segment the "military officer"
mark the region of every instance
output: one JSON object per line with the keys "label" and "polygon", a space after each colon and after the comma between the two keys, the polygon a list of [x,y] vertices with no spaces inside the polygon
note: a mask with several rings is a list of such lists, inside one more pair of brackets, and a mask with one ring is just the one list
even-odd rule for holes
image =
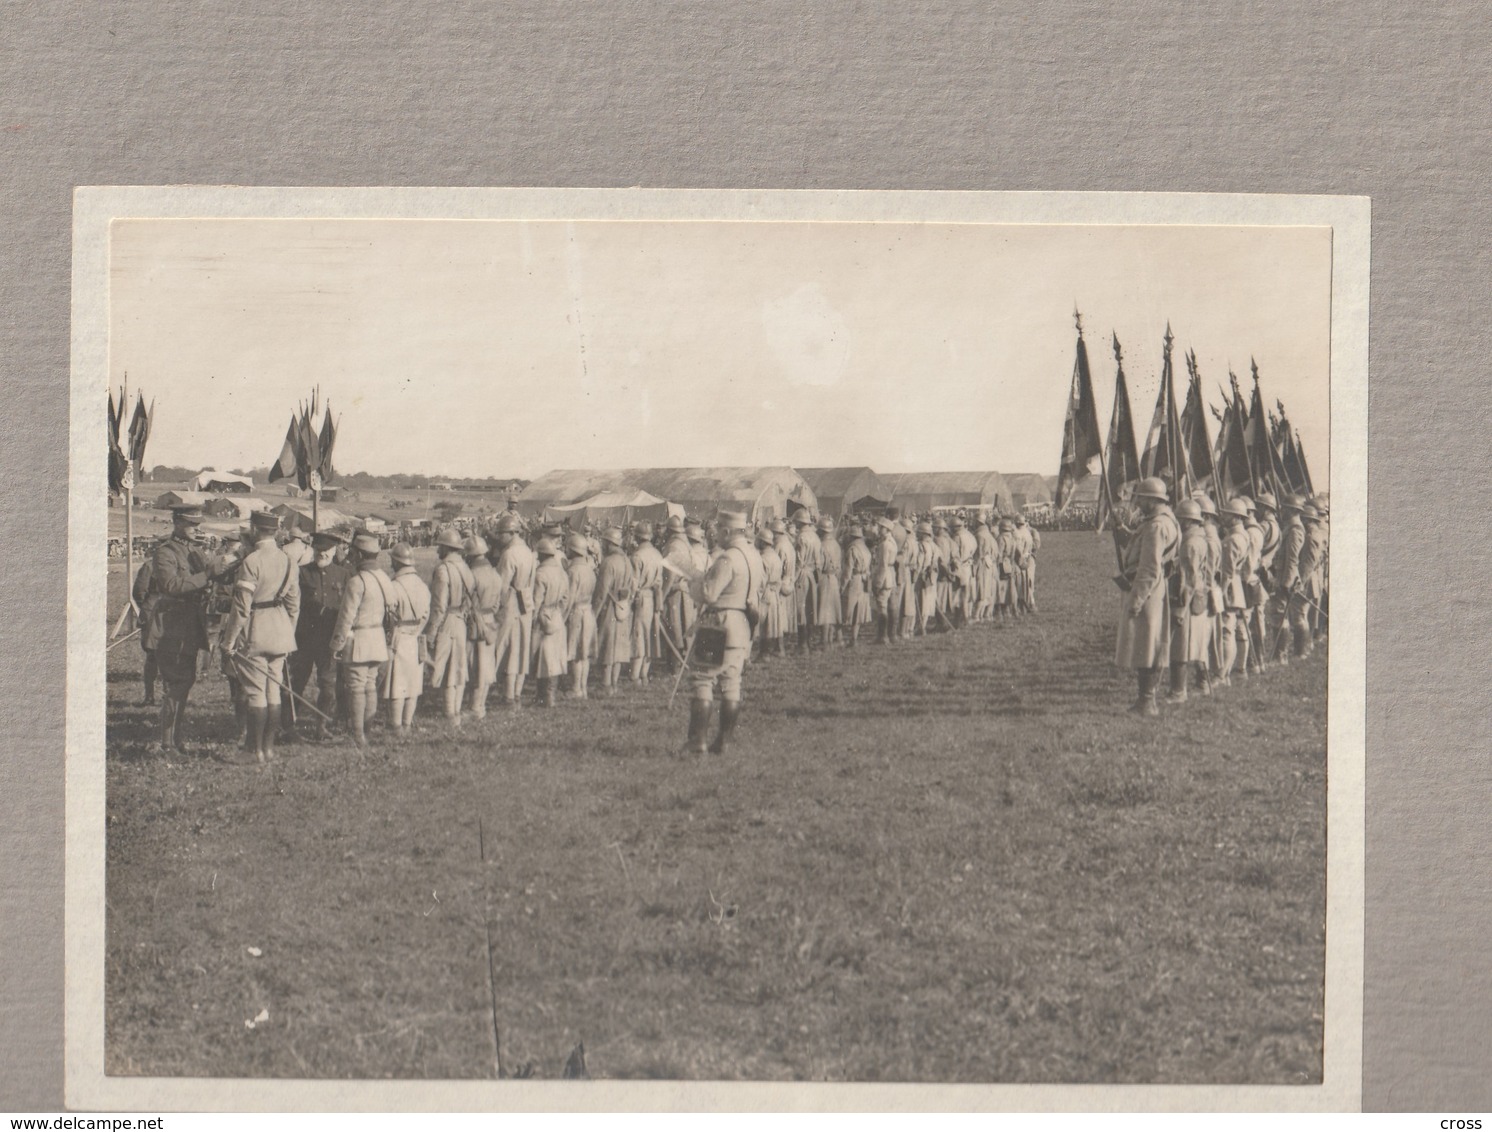
{"label": "military officer", "polygon": [[202,520],[201,508],[193,506],[174,507],[172,536],[158,547],[152,559],[150,585],[151,606],[143,622],[142,645],[154,652],[162,689],[159,720],[158,748],[186,751],[182,724],[186,703],[197,674],[199,651],[208,647],[204,602],[210,579],[197,530]]}
{"label": "military officer", "polygon": [[353,742],[360,750],[367,747],[366,727],[377,717],[380,669],[389,660],[387,626],[397,608],[398,600],[392,582],[379,566],[381,547],[377,537],[365,532],[352,539],[351,558],[356,572],[343,589],[343,598],[331,642],[333,651],[342,663],[348,698],[349,720]]}
{"label": "military officer", "polygon": [[1137,484],[1133,497],[1142,514],[1142,522],[1125,548],[1116,665],[1137,671],[1138,693],[1131,711],[1148,716],[1158,715],[1156,695],[1158,689],[1160,665],[1169,659],[1170,614],[1167,575],[1179,548],[1181,533],[1168,502],[1169,494],[1165,482],[1158,477],[1146,477]]}
{"label": "military officer", "polygon": [[473,533],[463,540],[463,556],[471,573],[472,584],[468,614],[468,680],[471,690],[471,714],[476,720],[485,718],[489,691],[496,678],[497,648],[500,631],[499,621],[503,612],[505,588],[496,568],[489,559],[490,546],[482,536]]}
{"label": "military officer", "polygon": [[504,703],[513,708],[519,705],[529,669],[532,647],[533,597],[533,576],[536,565],[534,553],[521,537],[522,523],[516,512],[508,511],[499,517],[495,530],[495,545],[490,552],[495,558],[503,596],[498,621],[499,627],[495,655],[497,670],[504,678]]}
{"label": "military officer", "polygon": [[[352,575],[350,568],[335,560],[343,542],[340,536],[330,531],[318,531],[312,537],[312,560],[299,567],[300,606],[296,626],[296,648],[288,663],[291,687],[298,695],[305,696],[313,675],[316,679],[316,705],[321,715],[317,716],[317,738],[324,739],[330,735],[326,719],[336,713],[340,677],[338,664],[331,649],[331,640],[345,585]],[[293,735],[293,702],[287,697],[282,700],[282,733]]]}
{"label": "military officer", "polygon": [[1177,580],[1176,601],[1171,611],[1172,629],[1170,648],[1170,687],[1166,702],[1178,704],[1187,701],[1189,677],[1196,665],[1209,666],[1212,622],[1209,607],[1210,578],[1207,571],[1209,551],[1202,523],[1201,508],[1194,499],[1181,501],[1175,511],[1182,533],[1175,574]]}
{"label": "military officer", "polygon": [[604,550],[592,599],[598,626],[598,658],[602,668],[602,688],[608,697],[617,695],[621,666],[631,660],[631,630],[632,604],[635,588],[632,563],[623,551],[623,535],[619,527],[608,527],[600,534]]}
{"label": "military officer", "polygon": [[296,650],[296,628],[300,604],[299,573],[276,541],[279,519],[270,511],[255,511],[250,521],[254,546],[238,566],[234,605],[222,633],[222,650],[233,657],[244,698],[248,728],[244,759],[234,761],[268,762],[274,755],[275,722],[278,718],[287,657]]}
{"label": "military officer", "polygon": [[662,556],[651,541],[652,524],[640,520],[633,527],[634,546],[630,558],[634,578],[633,612],[631,628],[631,682],[635,685],[648,683],[652,661],[658,650],[658,621],[664,577]]}
{"label": "military officer", "polygon": [[391,563],[395,572],[390,584],[394,599],[393,635],[389,645],[389,664],[386,670],[382,691],[389,704],[389,726],[397,737],[409,736],[413,726],[419,698],[423,690],[424,631],[430,616],[431,592],[414,567],[414,552],[407,543],[399,542],[390,551]]}
{"label": "military officer", "polygon": [[[848,634],[846,643],[850,647],[856,647],[860,628],[872,621],[871,590],[872,555],[865,542],[863,529],[860,524],[852,522],[848,528],[848,542],[844,549],[844,580],[843,591],[844,619]],[[771,567],[763,554],[764,564],[770,573]]]}
{"label": "military officer", "polygon": [[749,652],[753,624],[759,616],[758,597],[764,586],[764,568],[749,538],[745,511],[721,511],[718,521],[718,542],[722,552],[714,560],[705,574],[692,582],[693,597],[701,610],[699,634],[709,630],[723,638],[720,664],[696,663],[691,679],[692,691],[686,752],[704,753],[713,709],[715,690],[718,686],[721,699],[719,729],[708,751],[722,755],[739,719],[742,699],[741,677]]}
{"label": "military officer", "polygon": [[462,537],[454,527],[446,527],[438,533],[435,543],[438,561],[431,579],[431,600],[430,615],[424,632],[431,666],[431,687],[442,689],[445,719],[452,728],[460,728],[461,706],[468,678],[468,617],[475,581],[462,555],[464,547]]}
{"label": "military officer", "polygon": [[158,677],[154,646],[146,644],[147,638],[145,627],[150,615],[149,610],[153,603],[151,592],[151,579],[153,568],[154,548],[149,556],[145,557],[135,575],[131,595],[135,605],[141,628],[140,637],[143,656],[142,682],[143,692],[141,706],[152,707],[158,706],[156,696],[156,685]]}
{"label": "military officer", "polygon": [[570,679],[569,695],[576,699],[587,699],[589,666],[596,653],[597,629],[596,613],[592,604],[597,582],[596,570],[590,556],[588,537],[576,532],[567,536],[565,546],[568,559],[569,590],[566,639],[568,668]]}

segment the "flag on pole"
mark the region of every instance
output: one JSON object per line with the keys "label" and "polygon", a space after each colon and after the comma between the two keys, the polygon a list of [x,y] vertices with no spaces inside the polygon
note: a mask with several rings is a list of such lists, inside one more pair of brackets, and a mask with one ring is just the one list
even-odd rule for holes
{"label": "flag on pole", "polygon": [[274,482],[281,479],[295,478],[299,484],[301,463],[297,420],[293,415],[280,454],[268,473],[268,482]]}
{"label": "flag on pole", "polygon": [[1115,333],[1112,343],[1116,364],[1115,394],[1106,444],[1105,471],[1105,492],[1100,495],[1098,507],[1098,526],[1101,530],[1114,516],[1114,505],[1128,500],[1133,484],[1142,477],[1127,382],[1122,365],[1122,349]]}
{"label": "flag on pole", "polygon": [[1260,389],[1257,363],[1251,358],[1253,388],[1244,434],[1252,475],[1251,496],[1255,498],[1262,492],[1269,491],[1277,497],[1282,494],[1285,478],[1277,463],[1277,456],[1269,429]]}
{"label": "flag on pole", "polygon": [[1211,486],[1215,478],[1212,445],[1208,432],[1204,402],[1200,387],[1200,379],[1195,353],[1189,351],[1186,360],[1190,378],[1186,399],[1180,419],[1180,433],[1186,462],[1196,483]]}
{"label": "flag on pole", "polygon": [[125,409],[123,392],[117,406],[110,390],[108,405],[108,441],[109,445],[108,488],[110,494],[121,494],[124,490],[124,475],[127,464],[127,458],[120,444],[120,430]]}
{"label": "flag on pole", "polygon": [[1236,376],[1230,369],[1229,374],[1232,396],[1226,396],[1223,411],[1224,419],[1217,444],[1215,464],[1219,506],[1235,496],[1252,493],[1253,489],[1253,475],[1245,434],[1245,421]]}
{"label": "flag on pole", "polygon": [[1168,483],[1173,504],[1186,497],[1190,488],[1190,476],[1181,439],[1179,420],[1174,397],[1174,379],[1172,359],[1173,334],[1168,322],[1164,339],[1161,385],[1141,461],[1142,474],[1147,477],[1158,476]]}
{"label": "flag on pole", "polygon": [[1102,439],[1098,426],[1088,357],[1079,317],[1075,311],[1078,332],[1075,360],[1063,436],[1063,445],[1054,505],[1059,512],[1065,510],[1078,486],[1093,476],[1103,474]]}
{"label": "flag on pole", "polygon": [[334,482],[335,472],[332,461],[333,450],[336,437],[336,429],[328,403],[325,412],[325,417],[319,439],[320,459],[319,468],[323,484]]}
{"label": "flag on pole", "polygon": [[138,398],[135,411],[129,427],[129,458],[137,477],[142,467],[153,418],[153,403],[147,411],[142,392]]}
{"label": "flag on pole", "polygon": [[1300,490],[1308,496],[1315,494],[1313,483],[1300,434],[1297,429],[1294,434],[1295,447],[1298,463],[1299,473],[1302,485]]}

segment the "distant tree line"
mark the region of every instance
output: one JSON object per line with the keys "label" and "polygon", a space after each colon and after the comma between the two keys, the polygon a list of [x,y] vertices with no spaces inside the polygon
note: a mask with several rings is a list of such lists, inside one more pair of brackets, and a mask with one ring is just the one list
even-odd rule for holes
{"label": "distant tree line", "polygon": [[[338,473],[332,483],[356,490],[423,490],[433,483],[491,484],[495,490],[514,482],[514,477],[456,477],[437,475],[396,473],[387,475],[376,475],[365,472]],[[269,467],[216,469],[159,464],[149,470],[144,478],[149,482],[162,483],[182,483],[191,481],[202,470],[225,471],[251,478],[257,486],[268,482]]]}

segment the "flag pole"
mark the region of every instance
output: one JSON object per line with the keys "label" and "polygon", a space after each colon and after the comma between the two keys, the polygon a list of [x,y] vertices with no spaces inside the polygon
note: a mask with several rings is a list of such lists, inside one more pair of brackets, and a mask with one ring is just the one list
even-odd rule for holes
{"label": "flag pole", "polygon": [[[133,593],[134,578],[133,555],[133,489],[134,483],[133,452],[126,459],[123,484],[124,488],[126,539],[126,579],[127,611],[138,619],[139,611],[135,604]],[[126,403],[128,398],[128,376],[125,370],[124,379],[124,389]]]}

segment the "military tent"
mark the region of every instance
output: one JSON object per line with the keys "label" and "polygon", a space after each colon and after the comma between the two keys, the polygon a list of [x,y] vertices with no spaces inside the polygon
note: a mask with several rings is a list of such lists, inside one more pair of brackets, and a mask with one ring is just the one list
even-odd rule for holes
{"label": "military tent", "polygon": [[248,520],[255,510],[267,510],[268,506],[261,498],[238,496],[217,496],[203,505],[204,513],[219,518],[238,520]]}
{"label": "military tent", "polygon": [[639,490],[683,508],[686,514],[707,520],[723,509],[736,508],[746,511],[750,521],[784,515],[800,506],[817,510],[817,500],[812,489],[796,471],[786,466],[596,470],[554,470],[535,480],[516,497],[516,508],[527,517],[542,516],[547,508],[581,502],[601,492],[633,493]]}
{"label": "military tent", "polygon": [[819,513],[838,518],[858,510],[882,510],[890,500],[889,492],[875,472],[870,467],[844,467],[840,468],[798,468],[798,473],[811,488],[817,500]]}
{"label": "military tent", "polygon": [[588,523],[599,525],[618,525],[638,521],[665,522],[671,513],[683,514],[682,509],[639,489],[633,492],[608,491],[598,493],[578,503],[546,507],[543,512],[545,522],[568,522],[572,528],[578,529]]}
{"label": "military tent", "polygon": [[159,509],[171,509],[183,506],[205,507],[214,497],[204,492],[189,490],[178,489],[167,491],[156,499],[155,506]]}
{"label": "military tent", "polygon": [[199,472],[192,484],[193,490],[209,493],[222,494],[232,493],[237,494],[248,494],[253,488],[252,478],[227,472],[221,472],[208,469]]}
{"label": "military tent", "polygon": [[1019,473],[1004,473],[1004,479],[1010,491],[1014,507],[1018,510],[1023,510],[1029,506],[1053,502],[1053,496],[1045,477],[1039,474]]}
{"label": "military tent", "polygon": [[960,509],[983,511],[1013,512],[1013,502],[1009,488],[1000,472],[985,471],[981,472],[941,472],[909,473],[881,478],[890,490],[892,503],[904,512],[925,512]]}
{"label": "military tent", "polygon": [[[313,508],[310,500],[298,499],[282,503],[272,509],[287,530],[297,528],[308,532],[313,531]],[[354,517],[323,504],[316,513],[320,530],[343,529],[356,529],[360,524]]]}

